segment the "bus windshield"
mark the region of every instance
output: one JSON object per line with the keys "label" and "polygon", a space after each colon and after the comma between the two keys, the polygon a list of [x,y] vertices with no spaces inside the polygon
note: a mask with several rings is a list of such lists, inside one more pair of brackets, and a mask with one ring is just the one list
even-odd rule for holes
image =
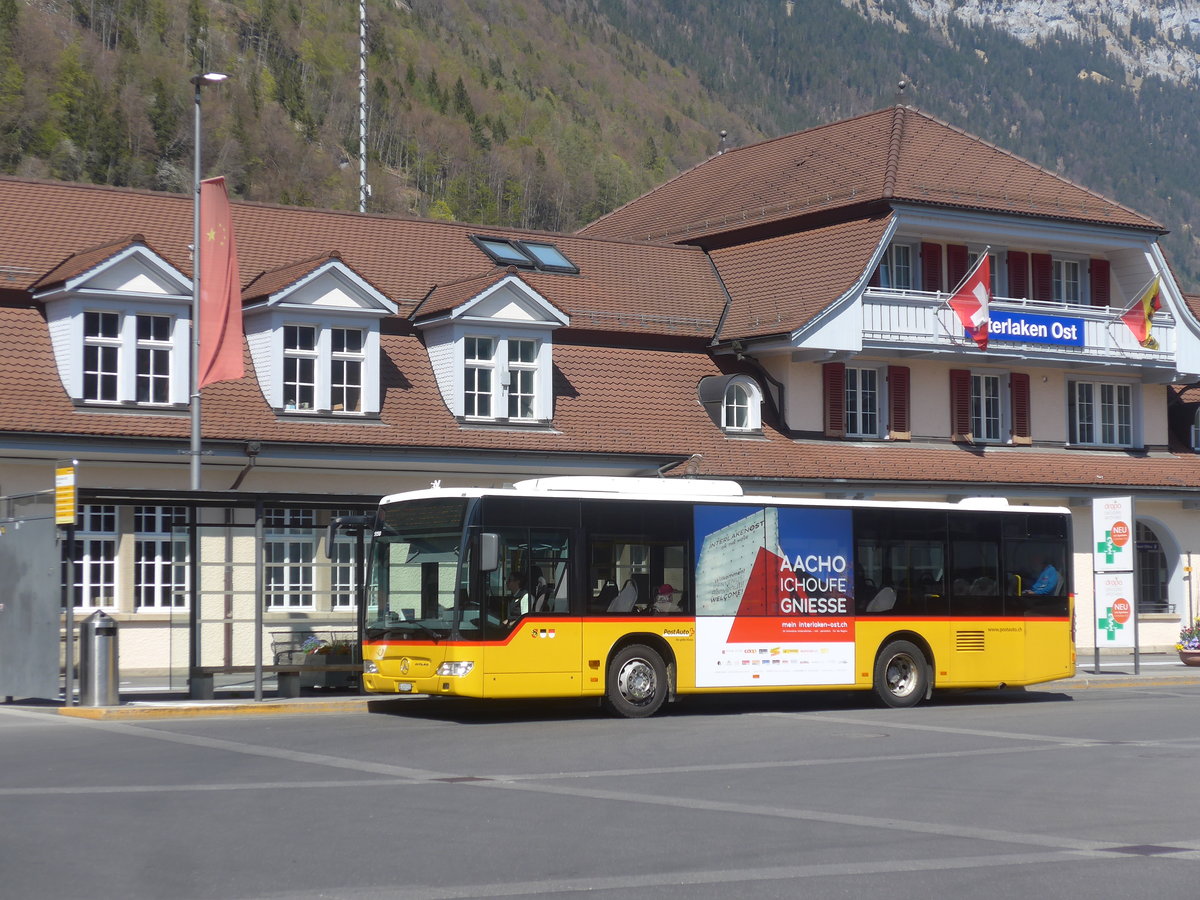
{"label": "bus windshield", "polygon": [[431,498],[383,507],[372,546],[365,625],[365,640],[441,640],[453,633],[462,610],[456,607],[456,597],[465,596],[469,567],[465,565],[460,551],[468,500],[460,498]]}

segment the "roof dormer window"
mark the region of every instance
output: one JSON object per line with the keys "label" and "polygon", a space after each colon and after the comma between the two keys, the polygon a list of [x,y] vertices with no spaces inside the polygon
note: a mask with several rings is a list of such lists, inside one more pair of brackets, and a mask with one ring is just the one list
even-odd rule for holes
{"label": "roof dormer window", "polygon": [[569,323],[565,314],[527,284],[516,271],[483,276],[435,288],[412,316],[423,334],[442,396],[453,415],[464,423],[516,424],[522,427],[547,424],[553,417],[553,332]]}
{"label": "roof dormer window", "polygon": [[380,382],[380,319],[395,312],[395,305],[343,263],[336,253],[261,275],[246,288],[245,327],[259,380],[269,404],[280,413],[338,417],[377,416],[382,401]]}
{"label": "roof dormer window", "polygon": [[41,279],[36,295],[45,307],[60,377],[69,397],[82,406],[158,408],[184,407],[188,399],[188,344],[190,336],[191,283],[137,238],[78,254]]}
{"label": "roof dormer window", "polygon": [[762,427],[762,392],[756,380],[749,376],[741,374],[707,376],[701,379],[698,388],[698,399],[714,423],[729,435],[760,434]]}

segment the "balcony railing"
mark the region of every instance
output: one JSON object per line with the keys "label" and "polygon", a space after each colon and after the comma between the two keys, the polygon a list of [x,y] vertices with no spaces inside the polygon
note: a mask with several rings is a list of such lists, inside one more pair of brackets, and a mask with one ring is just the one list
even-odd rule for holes
{"label": "balcony railing", "polygon": [[[1156,349],[1142,347],[1121,318],[1123,308],[1095,307],[994,297],[990,305],[991,323],[988,349],[1067,359],[1124,360],[1140,363],[1171,364],[1175,356],[1175,321],[1163,311],[1156,315],[1150,333],[1157,345]],[[972,344],[957,316],[947,305],[948,294],[871,288],[863,295],[863,344],[914,349],[945,350]]]}

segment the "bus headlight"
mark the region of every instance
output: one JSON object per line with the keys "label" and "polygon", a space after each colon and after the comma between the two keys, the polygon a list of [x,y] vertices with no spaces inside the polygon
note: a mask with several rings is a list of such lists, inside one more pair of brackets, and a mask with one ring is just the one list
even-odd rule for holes
{"label": "bus headlight", "polygon": [[448,661],[440,664],[436,673],[439,676],[455,676],[459,677],[468,675],[473,668],[473,662],[469,661]]}
{"label": "bus headlight", "polygon": [[377,664],[373,661],[364,661],[364,672],[370,674],[377,674],[379,671]]}

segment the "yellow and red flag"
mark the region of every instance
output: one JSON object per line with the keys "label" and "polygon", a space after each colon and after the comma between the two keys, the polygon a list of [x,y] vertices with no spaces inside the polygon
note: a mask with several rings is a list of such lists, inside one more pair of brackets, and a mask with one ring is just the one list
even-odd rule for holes
{"label": "yellow and red flag", "polygon": [[988,338],[990,291],[990,262],[988,253],[984,252],[980,254],[975,266],[970,270],[948,302],[969,334],[981,350],[987,350]]}
{"label": "yellow and red flag", "polygon": [[1148,349],[1157,349],[1158,344],[1151,334],[1153,316],[1161,308],[1160,289],[1160,279],[1156,276],[1128,309],[1123,312],[1120,317],[1134,335],[1140,345]]}
{"label": "yellow and red flag", "polygon": [[231,211],[223,176],[202,181],[200,185],[199,320],[199,366],[198,389],[215,382],[240,379],[244,376],[241,288],[237,256],[232,227]]}

